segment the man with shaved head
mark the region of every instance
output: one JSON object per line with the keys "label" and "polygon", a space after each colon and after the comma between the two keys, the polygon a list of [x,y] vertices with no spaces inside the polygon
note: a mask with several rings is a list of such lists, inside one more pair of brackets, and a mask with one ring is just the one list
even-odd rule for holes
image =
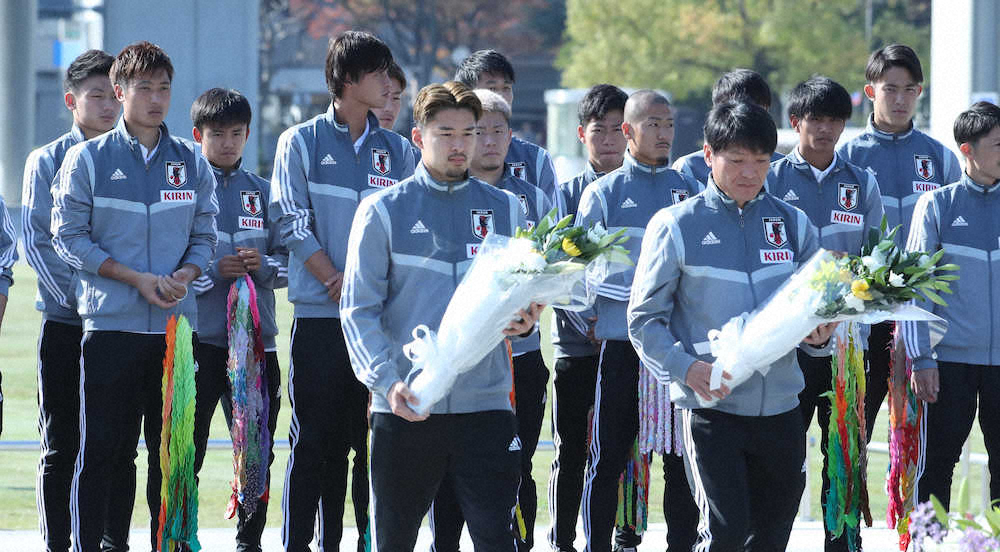
{"label": "man with shaved head", "polygon": [[[615,522],[619,480],[638,434],[638,403],[639,359],[629,339],[625,315],[634,271],[630,268],[624,272],[610,276],[600,286],[591,319],[596,319],[589,330],[595,339],[602,341],[595,398],[590,457],[583,495],[583,519],[588,551],[608,551],[611,546],[611,532]],[[674,117],[668,98],[654,90],[640,90],[631,95],[625,105],[622,128],[627,144],[623,165],[588,185],[581,197],[576,224],[585,228],[600,222],[611,233],[623,228],[631,239],[625,244],[634,262],[637,258],[643,234],[649,221],[657,211],[699,193],[701,185],[695,180],[668,167],[669,154],[674,135]],[[668,549],[673,550],[690,550],[695,542],[698,513],[689,490],[679,449],[664,455],[664,468],[667,491],[664,496],[664,511],[668,525]],[[615,550],[634,550],[640,538],[623,531],[616,537]]]}

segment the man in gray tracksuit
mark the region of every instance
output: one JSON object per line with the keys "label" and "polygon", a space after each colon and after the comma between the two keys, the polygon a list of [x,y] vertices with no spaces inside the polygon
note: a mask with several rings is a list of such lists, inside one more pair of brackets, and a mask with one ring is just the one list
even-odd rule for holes
{"label": "man in gray tracksuit", "polygon": [[[799,135],[799,143],[794,150],[781,160],[772,163],[766,184],[769,194],[803,210],[818,229],[821,247],[858,256],[871,228],[878,229],[884,212],[877,182],[872,174],[846,161],[835,152],[836,144],[852,111],[851,95],[839,84],[826,77],[814,77],[799,84],[791,91],[787,105],[791,125]],[[805,428],[811,424],[814,414],[818,414],[823,459],[822,480],[822,496],[826,496],[830,482],[826,471],[830,410],[829,394],[832,389],[832,360],[830,356],[812,356],[799,349],[798,362],[805,380],[805,389],[798,395]],[[834,541],[828,532],[823,543],[827,551],[849,549],[845,533]],[[861,325],[862,349],[867,350],[868,325]]]}
{"label": "man in gray tracksuit", "polygon": [[[38,390],[39,424],[42,443],[36,490],[40,529],[48,551],[68,551],[70,546],[70,518],[69,501],[74,465],[79,445],[79,396],[80,344],[83,335],[82,322],[76,310],[75,290],[76,276],[72,268],[58,256],[52,244],[51,219],[53,182],[69,147],[86,140],[94,138],[114,128],[121,107],[115,97],[108,74],[114,58],[101,50],[89,50],[76,58],[67,69],[64,81],[64,102],[74,118],[71,130],[50,143],[32,152],[25,164],[22,194],[22,228],[26,260],[36,273],[38,288],[35,307],[43,314],[38,343]],[[134,495],[135,465],[130,458],[114,470],[121,476],[113,480],[122,486],[114,495]],[[124,547],[127,542],[129,526],[116,529],[108,528],[105,538],[113,546]],[[123,501],[118,505],[131,507]]]}
{"label": "man in gray tracksuit", "polygon": [[[360,200],[411,176],[415,161],[409,144],[402,136],[381,127],[371,109],[385,105],[391,84],[386,71],[393,59],[387,45],[372,34],[349,31],[332,40],[327,58],[327,79],[332,101],[327,112],[285,131],[279,138],[272,177],[270,216],[278,221],[282,243],[288,250],[288,297],[294,306],[288,391],[292,412],[290,435],[292,449],[287,468],[283,500],[284,523],[282,533],[286,552],[304,552],[312,541],[318,511],[318,546],[334,550],[341,540],[347,480],[347,455],[359,432],[367,432],[368,392],[353,376],[341,326],[339,302],[351,223]],[[367,483],[355,478],[355,504],[359,551],[365,548],[368,506],[356,500],[367,496]]]}
{"label": "man in gray tracksuit", "polygon": [[[684,452],[688,477],[700,511],[698,551],[784,550],[796,515],[799,494],[804,484],[805,431],[797,405],[804,381],[793,350],[771,365],[766,377],[756,373],[737,388],[710,390],[711,360],[707,332],[721,327],[733,316],[756,310],[819,246],[817,232],[804,213],[762,190],[778,134],[767,112],[755,105],[729,103],[714,107],[705,125],[706,157],[713,174],[705,191],[684,202],[657,212],[645,234],[628,307],[628,333],[643,363],[662,384],[670,384],[672,400],[683,410]],[[826,324],[806,339],[808,343],[825,344],[834,328]],[[713,408],[701,408],[696,395],[721,399]]]}
{"label": "man in gray tracksuit", "polygon": [[[12,268],[18,257],[16,249],[16,233],[2,197],[0,195],[0,326],[2,326],[3,315],[6,309],[9,288],[13,285],[13,277]],[[3,399],[2,390],[0,390],[0,433],[2,433],[3,423]],[[0,373],[0,382],[2,382],[2,373]]]}
{"label": "man in gray tracksuit", "polygon": [[[914,126],[913,119],[922,89],[923,74],[919,58],[910,47],[900,44],[892,44],[872,53],[866,68],[865,94],[873,103],[873,112],[864,132],[839,148],[838,154],[850,162],[871,172],[878,180],[889,229],[902,225],[897,235],[897,245],[904,246],[909,231],[914,205],[921,194],[957,180],[961,177],[961,168],[955,155],[947,147]],[[879,411],[888,389],[889,363],[892,322],[884,322],[871,326],[865,405],[867,433],[870,438]]]}
{"label": "man in gray tracksuit", "polygon": [[1000,396],[1000,310],[1000,258],[997,254],[1000,226],[997,214],[1000,209],[1000,160],[995,146],[1000,140],[1000,108],[988,102],[978,102],[958,117],[954,125],[954,135],[965,160],[965,172],[957,182],[923,194],[915,206],[907,249],[931,254],[944,249],[941,262],[959,264],[959,279],[951,283],[953,294],[944,296],[948,306],[937,305],[925,300],[922,306],[947,321],[947,331],[936,346],[931,346],[929,323],[903,323],[907,353],[913,360],[913,388],[918,397],[927,402],[925,467],[918,484],[918,500],[922,502],[935,495],[947,509],[950,505],[952,475],[978,410],[979,420],[989,459],[991,501],[1000,499],[1000,413],[996,406]]}
{"label": "man in gray tracksuit", "polygon": [[109,509],[109,504],[135,500],[133,496],[112,496],[112,480],[123,476],[114,469],[134,458],[143,418],[148,459],[147,500],[151,516],[151,541],[155,547],[160,501],[159,443],[162,412],[161,375],[166,346],[164,335],[169,317],[183,314],[197,332],[196,297],[187,293],[187,286],[207,268],[216,244],[214,177],[210,168],[191,143],[171,136],[162,121],[168,111],[173,67],[162,49],[145,41],[125,47],[116,58],[110,73],[115,92],[124,109],[123,117],[111,132],[69,148],[53,192],[52,230],[54,247],[61,258],[77,271],[76,299],[84,330],[80,370],[80,446],[73,481],[70,504],[75,552],[97,551],[107,524],[128,526],[132,509]]}
{"label": "man in gray tracksuit", "polygon": [[[510,517],[516,498],[521,450],[510,402],[511,366],[505,344],[498,345],[472,369],[458,376],[448,395],[430,407],[429,415],[419,415],[408,406],[416,400],[406,384],[412,365],[401,348],[412,339],[411,332],[419,323],[437,328],[450,299],[487,233],[510,234],[526,224],[518,198],[468,175],[468,159],[475,150],[476,124],[482,108],[476,94],[458,82],[426,86],[415,99],[413,141],[422,151],[422,160],[412,178],[364,200],[357,210],[351,233],[341,307],[344,329],[357,378],[372,391],[371,467],[373,498],[372,544],[379,551],[413,550],[422,519],[443,480],[451,481],[477,551],[511,550]],[[541,307],[533,304],[503,332],[510,336],[531,334]]]}
{"label": "man in gray tracksuit", "polygon": [[[593,336],[602,343],[596,389],[589,464],[584,485],[582,511],[588,551],[609,550],[618,499],[618,484],[638,432],[638,398],[639,360],[629,342],[625,313],[634,270],[630,267],[622,273],[612,275],[600,285],[594,308]],[[628,145],[623,165],[587,186],[581,197],[576,224],[586,228],[600,222],[610,233],[625,228],[630,240],[625,244],[633,260],[637,259],[639,246],[649,220],[660,208],[681,202],[700,191],[698,182],[667,167],[673,134],[673,115],[666,97],[650,90],[640,90],[630,96],[625,107],[623,129]],[[668,541],[670,548],[688,549],[694,542],[697,513],[686,484],[681,456],[668,454],[663,458],[667,465]],[[619,546],[634,547],[637,542],[619,542]]]}
{"label": "man in gray tracksuit", "polygon": [[[760,74],[748,69],[736,69],[722,75],[713,86],[712,95],[712,102],[714,106],[733,101],[753,103],[760,106],[766,110],[770,110],[772,93],[770,87]],[[701,148],[691,153],[676,159],[672,167],[676,170],[699,181],[703,186],[707,183],[711,171],[705,161],[704,153]],[[772,162],[779,160],[784,156],[776,151],[771,158]]]}
{"label": "man in gray tracksuit", "polygon": [[[454,80],[462,83],[471,89],[487,89],[500,95],[513,108],[515,73],[512,65],[505,55],[495,50],[478,50],[464,59],[456,70]],[[534,143],[514,136],[511,141],[505,161],[505,169],[511,175],[526,181],[542,189],[545,194],[555,201],[557,182],[553,163],[547,150]]]}
{"label": "man in gray tracksuit", "polygon": [[[511,344],[514,392],[514,408],[521,445],[521,474],[518,489],[518,503],[526,531],[522,540],[519,530],[514,531],[518,550],[529,550],[532,546],[537,504],[536,486],[532,476],[532,459],[539,437],[544,416],[548,372],[541,354],[539,333],[536,328],[527,338],[513,340]],[[509,104],[499,95],[489,90],[479,89],[474,91],[482,106],[482,115],[479,119],[475,153],[470,163],[470,174],[482,181],[513,194],[518,198],[526,228],[531,230],[551,209],[550,200],[540,188],[509,174],[503,165],[507,147],[511,139],[510,119],[511,111]],[[429,520],[434,536],[432,548],[435,552],[457,552],[464,519],[455,497],[452,484],[449,480],[441,488],[429,513]],[[518,529],[516,519],[511,526]]]}
{"label": "man in gray tracksuit", "polygon": [[[583,489],[583,476],[586,465],[589,412],[593,407],[598,365],[598,345],[587,335],[588,324],[584,316],[577,312],[553,309],[551,331],[554,365],[552,416],[555,451],[550,473],[548,502],[551,527],[548,538],[551,549],[563,552],[572,552]],[[625,138],[621,131],[627,94],[611,84],[600,84],[591,88],[580,102],[578,136],[588,155],[588,165],[582,173],[558,186],[556,203],[560,206],[559,218],[576,214],[581,196],[587,185],[622,165],[626,144]]]}
{"label": "man in gray tracksuit", "polygon": [[[274,289],[287,286],[287,253],[281,245],[276,222],[268,218],[269,182],[242,167],[242,154],[248,137],[252,113],[249,101],[238,91],[214,88],[200,95],[192,106],[193,136],[200,145],[202,155],[210,162],[216,181],[218,246],[214,257],[205,272],[191,284],[197,295],[199,319],[199,342],[195,355],[199,367],[196,377],[196,403],[194,423],[195,452],[194,473],[198,475],[203,463],[213,415],[220,400],[227,424],[232,431],[233,395],[228,371],[229,353],[228,310],[230,289],[237,279],[248,275],[255,286],[265,364],[261,378],[263,399],[267,405],[267,429],[270,435],[267,465],[263,474],[268,490],[270,485],[270,466],[273,461],[273,441],[280,404],[280,371],[275,340],[277,334]],[[252,514],[247,514],[246,502],[237,504],[237,552],[259,552],[269,501],[269,491],[262,497],[250,496],[243,499],[256,501]]]}

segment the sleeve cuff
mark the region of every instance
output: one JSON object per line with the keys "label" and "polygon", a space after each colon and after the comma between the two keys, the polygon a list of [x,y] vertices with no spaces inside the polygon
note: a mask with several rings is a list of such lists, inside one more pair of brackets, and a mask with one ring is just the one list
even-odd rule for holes
{"label": "sleeve cuff", "polygon": [[87,255],[83,263],[83,269],[88,272],[95,274],[98,274],[100,267],[106,260],[110,258],[110,255],[102,250],[98,249]]}
{"label": "sleeve cuff", "polygon": [[8,296],[9,289],[13,284],[12,278],[5,273],[0,275],[0,295]]}
{"label": "sleeve cuff", "polygon": [[195,251],[189,251],[182,259],[180,265],[191,264],[199,268],[200,274],[206,274],[212,258]]}
{"label": "sleeve cuff", "polygon": [[671,366],[675,366],[680,368],[670,370],[670,380],[682,383],[686,382],[686,376],[692,364],[698,360],[696,357],[692,356],[685,351],[678,351],[674,356],[670,363]]}
{"label": "sleeve cuff", "polygon": [[322,249],[317,239],[313,235],[309,235],[308,237],[295,243],[288,244],[290,251],[296,255],[303,263],[314,254]]}
{"label": "sleeve cuff", "polygon": [[379,394],[385,398],[388,398],[388,392],[393,385],[401,380],[393,369],[387,364],[383,364],[375,368],[376,376],[375,380],[371,388],[372,391]]}
{"label": "sleeve cuff", "polygon": [[819,347],[803,342],[799,344],[799,349],[811,357],[815,357],[819,358],[832,355],[834,342],[833,335],[824,346]]}
{"label": "sleeve cuff", "polygon": [[924,370],[939,367],[935,359],[929,358],[919,358],[913,361],[913,369],[916,371],[920,371]]}

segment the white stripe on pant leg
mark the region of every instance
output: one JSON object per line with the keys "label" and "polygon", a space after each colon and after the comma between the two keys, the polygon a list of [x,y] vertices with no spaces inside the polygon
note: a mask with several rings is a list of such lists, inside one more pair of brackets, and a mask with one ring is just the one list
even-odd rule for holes
{"label": "white stripe on pant leg", "polygon": [[41,347],[45,326],[45,320],[42,321],[36,348],[38,389],[39,419],[39,427],[41,442],[41,449],[36,478],[36,507],[38,511],[39,526],[43,541],[48,544],[47,518],[46,520],[44,493],[44,460],[49,451],[47,425],[43,422],[42,411],[44,403],[43,382],[41,352]]}
{"label": "white stripe on pant leg", "polygon": [[591,441],[589,449],[590,459],[583,490],[583,497],[581,503],[583,526],[586,543],[585,550],[589,552],[590,548],[589,544],[591,531],[590,518],[590,499],[592,486],[600,456],[599,424],[601,405],[601,389],[603,360],[607,343],[602,341],[598,363],[598,371],[595,388],[594,411],[591,426]]}
{"label": "white stripe on pant leg", "polygon": [[74,474],[71,487],[70,505],[71,521],[71,528],[73,539],[73,552],[81,552],[79,524],[79,477],[82,471],[85,451],[86,427],[85,395],[84,388],[85,378],[83,348],[83,338],[81,338],[80,371],[79,393],[80,397],[80,408],[79,423],[80,435],[79,448],[74,467]]}
{"label": "white stripe on pant leg", "polygon": [[[548,496],[548,510],[550,519],[550,523],[548,535],[548,541],[551,547],[555,550],[556,540],[557,498],[557,480],[559,476],[560,466],[558,461],[562,444],[562,440],[557,428],[553,427],[553,441],[555,453],[550,469],[550,473],[547,492]],[[554,427],[558,418],[558,393],[554,390],[553,394],[551,418]],[[555,374],[553,377],[553,385],[556,376]]]}
{"label": "white stripe on pant leg", "polygon": [[691,482],[695,491],[695,501],[699,509],[700,517],[698,525],[699,541],[694,548],[695,552],[707,552],[710,548],[712,540],[710,525],[710,512],[706,493],[698,464],[698,456],[694,444],[691,428],[691,409],[682,409],[684,444],[694,481]]}
{"label": "white stripe on pant leg", "polygon": [[377,552],[378,548],[377,541],[376,518],[375,512],[376,510],[375,506],[377,498],[374,489],[374,478],[372,470],[374,449],[373,444],[374,437],[373,428],[369,433],[369,456],[367,464],[369,487],[369,502],[368,529],[371,546],[369,552]]}
{"label": "white stripe on pant leg", "polygon": [[925,470],[927,430],[929,410],[928,405],[925,401],[920,401],[921,406],[923,413],[918,429],[919,439],[919,446],[918,459],[911,507],[915,507],[919,500],[919,486],[920,480]]}
{"label": "white stripe on pant leg", "polygon": [[430,552],[436,552],[435,544],[436,544],[434,536],[436,535],[435,513],[436,497],[432,502],[427,514],[428,520],[429,529],[431,534],[431,543],[429,548]]}
{"label": "white stripe on pant leg", "polygon": [[324,513],[322,491],[318,502],[317,515],[315,523],[315,536],[317,543],[318,552],[324,552],[325,548],[323,537],[324,537]]}
{"label": "white stripe on pant leg", "polygon": [[287,393],[292,411],[291,416],[289,435],[290,441],[290,451],[287,464],[282,499],[283,523],[281,536],[284,549],[288,550],[289,542],[289,488],[290,476],[294,463],[295,446],[298,440],[299,430],[299,425],[295,410],[294,389],[294,357],[291,351],[294,349],[294,340],[296,333],[297,320],[293,319],[293,324],[291,332],[288,379],[288,388]]}

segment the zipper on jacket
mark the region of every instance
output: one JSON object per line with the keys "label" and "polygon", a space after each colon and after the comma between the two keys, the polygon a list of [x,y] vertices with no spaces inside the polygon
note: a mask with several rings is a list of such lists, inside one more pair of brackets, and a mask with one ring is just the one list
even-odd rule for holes
{"label": "zipper on jacket", "polygon": [[[741,229],[743,229],[744,245],[744,262],[746,270],[754,309],[757,305],[757,301],[752,274],[752,264],[750,258],[751,245],[745,228],[745,209],[739,209],[739,221]],[[759,415],[763,415],[765,390],[764,387],[764,378],[762,377],[761,383],[762,383]]]}

